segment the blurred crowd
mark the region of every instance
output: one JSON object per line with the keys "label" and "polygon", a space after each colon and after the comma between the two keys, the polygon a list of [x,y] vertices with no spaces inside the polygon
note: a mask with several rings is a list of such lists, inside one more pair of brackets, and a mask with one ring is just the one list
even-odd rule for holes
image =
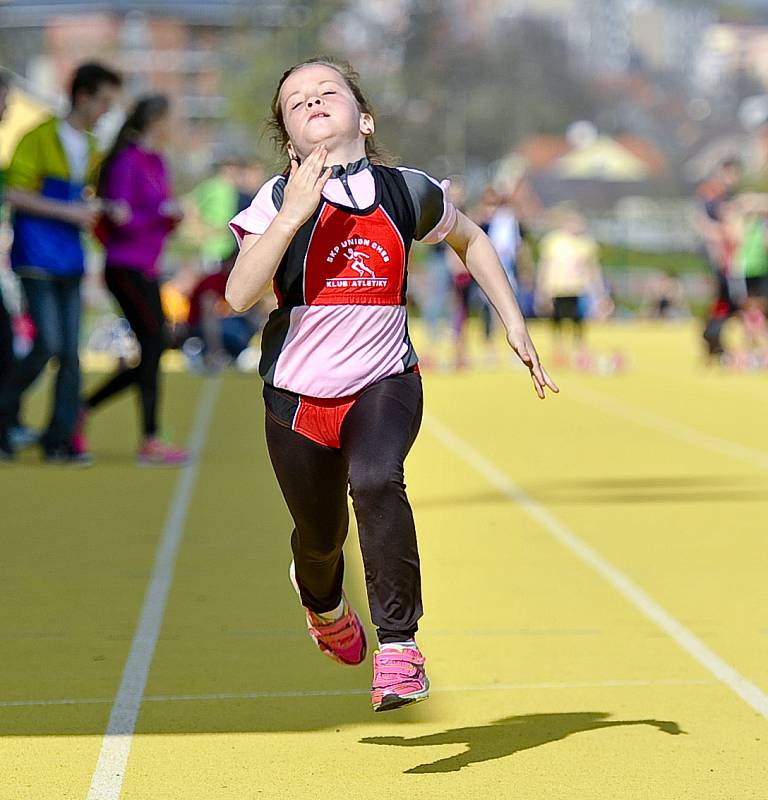
{"label": "blurred crowd", "polygon": [[[182,348],[191,370],[215,371],[230,363],[251,371],[259,356],[250,345],[270,309],[263,303],[245,314],[235,314],[224,301],[224,289],[236,255],[236,243],[226,224],[248,204],[265,177],[261,164],[235,158],[221,158],[210,176],[182,198],[175,192],[168,157],[173,138],[173,107],[170,98],[155,93],[135,99],[115,139],[105,153],[98,152],[92,129],[117,102],[122,88],[121,75],[100,64],[90,63],[79,66],[71,82],[69,113],[63,117],[50,116],[21,137],[3,177],[4,202],[11,211],[10,270],[2,269],[0,308],[0,459],[14,461],[18,450],[37,442],[47,462],[80,465],[92,463],[87,441],[88,422],[105,402],[131,390],[139,394],[139,464],[178,467],[188,462],[188,452],[164,440],[160,416],[162,383],[161,358],[168,348]],[[97,322],[89,342],[116,357],[116,370],[97,387],[83,387],[80,361],[84,283],[88,250],[94,240],[100,244],[103,266],[99,279],[119,314]],[[23,424],[25,396],[50,362],[56,366],[49,420],[40,434]],[[194,255],[172,275],[164,273],[164,255],[172,236],[182,237]],[[10,85],[9,76],[0,73],[0,119],[5,112]]]}
{"label": "blurred crowd", "polygon": [[[267,176],[261,162],[237,157],[220,157],[207,178],[181,197],[174,189],[168,157],[173,138],[173,103],[161,94],[136,98],[107,153],[97,152],[92,129],[117,101],[123,87],[120,75],[100,64],[83,64],[72,80],[70,112],[63,118],[52,116],[21,137],[6,171],[0,197],[12,236],[8,268],[0,269],[0,455],[12,461],[19,449],[38,442],[47,461],[75,464],[91,463],[86,437],[88,420],[104,402],[131,388],[139,394],[140,463],[169,466],[186,464],[187,452],[163,440],[160,421],[161,357],[169,347],[180,351],[179,362],[194,372],[211,373],[230,366],[249,373],[259,364],[258,334],[275,302],[264,301],[245,314],[235,314],[224,300],[224,289],[238,251],[227,222],[248,205]],[[544,211],[524,178],[488,185],[470,194],[459,176],[450,181],[451,200],[489,235],[526,316],[551,319],[554,365],[594,371],[600,360],[585,335],[587,320],[605,320],[616,311],[611,289],[601,266],[598,242],[589,234],[587,222],[575,207],[564,205]],[[747,360],[766,364],[768,269],[765,195],[739,192],[742,174],[738,159],[727,159],[698,190],[700,232],[711,268],[714,300],[703,332],[709,357],[733,360],[722,340],[729,319],[741,326]],[[474,363],[496,365],[499,327],[490,303],[452,250],[446,244],[413,248],[410,297],[424,324],[423,367],[465,368]],[[104,268],[98,279],[116,314],[103,311],[89,327],[88,350],[105,352],[117,361],[117,370],[100,385],[85,392],[81,379],[82,302],[88,243],[99,241]],[[669,273],[652,272],[645,281],[638,312],[646,318],[675,319],[691,314],[681,281]],[[40,435],[23,425],[24,395],[52,359],[56,365],[50,420]],[[0,119],[5,110],[11,77],[0,72]],[[468,327],[481,330],[483,353],[468,346]],[[173,270],[167,270],[166,250],[171,242],[181,243]],[[613,372],[623,366],[618,356],[607,365]]]}
{"label": "blurred crowd", "polygon": [[[743,190],[743,167],[739,158],[731,157],[722,161],[712,176],[699,187],[699,227],[712,274],[714,299],[704,330],[707,358],[740,368],[768,366],[768,326],[765,321],[768,308],[768,195]],[[723,335],[728,321],[734,321],[739,325],[741,342],[727,348]]]}

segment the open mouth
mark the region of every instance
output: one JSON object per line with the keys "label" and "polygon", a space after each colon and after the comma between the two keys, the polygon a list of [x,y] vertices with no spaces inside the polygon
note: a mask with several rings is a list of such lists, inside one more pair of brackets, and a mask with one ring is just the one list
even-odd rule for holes
{"label": "open mouth", "polygon": [[316,112],[311,115],[309,119],[310,121],[314,119],[321,118],[329,118],[330,116],[328,113],[320,111],[321,112]]}

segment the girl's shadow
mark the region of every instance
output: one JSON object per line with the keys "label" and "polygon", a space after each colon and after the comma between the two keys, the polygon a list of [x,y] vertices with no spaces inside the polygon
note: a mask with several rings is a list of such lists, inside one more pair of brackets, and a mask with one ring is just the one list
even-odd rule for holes
{"label": "girl's shadow", "polygon": [[493,722],[489,725],[459,728],[431,735],[411,738],[399,737],[371,737],[360,739],[361,743],[410,747],[455,744],[466,744],[467,750],[462,753],[406,770],[406,774],[420,774],[457,771],[472,764],[498,759],[525,750],[563,739],[573,734],[617,726],[646,725],[656,727],[661,732],[673,735],[684,733],[676,722],[649,719],[625,721],[608,721],[609,714],[604,712],[580,712],[559,714],[536,714],[506,717]]}

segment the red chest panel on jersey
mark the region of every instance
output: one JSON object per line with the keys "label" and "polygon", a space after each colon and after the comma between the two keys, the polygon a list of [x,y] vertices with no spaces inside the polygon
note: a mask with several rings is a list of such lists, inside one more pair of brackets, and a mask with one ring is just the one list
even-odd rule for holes
{"label": "red chest panel on jersey", "polygon": [[380,205],[372,214],[364,216],[352,215],[327,204],[323,208],[313,232],[304,263],[304,290],[305,302],[310,305],[338,305],[355,304],[378,305],[400,305],[405,271],[405,252],[401,235],[390,218]]}

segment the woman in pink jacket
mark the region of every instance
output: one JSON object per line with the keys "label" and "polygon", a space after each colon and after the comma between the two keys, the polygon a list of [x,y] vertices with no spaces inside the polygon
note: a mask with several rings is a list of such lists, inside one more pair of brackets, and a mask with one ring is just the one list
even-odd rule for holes
{"label": "woman in pink jacket", "polygon": [[83,431],[88,415],[105,401],[133,386],[138,389],[142,415],[142,437],[137,459],[141,465],[160,466],[182,466],[189,460],[186,451],[168,445],[158,436],[158,414],[160,359],[166,344],[165,321],[160,298],[159,259],[168,236],[182,218],[180,206],[173,198],[166,162],[162,153],[171,136],[170,104],[163,95],[148,95],[138,100],[123,125],[101,168],[98,193],[110,207],[109,221],[99,227],[106,253],[105,264],[106,285],[117,301],[137,338],[141,349],[140,362],[134,366],[120,370],[85,400],[73,443],[80,451],[86,449]]}

